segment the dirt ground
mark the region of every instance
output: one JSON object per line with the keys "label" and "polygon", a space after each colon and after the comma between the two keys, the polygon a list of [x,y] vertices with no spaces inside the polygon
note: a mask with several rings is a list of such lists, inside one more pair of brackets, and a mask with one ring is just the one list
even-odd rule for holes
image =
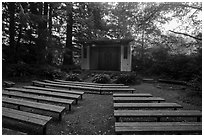
{"label": "dirt ground", "polygon": [[[114,135],[114,124],[115,120],[113,116],[113,106],[112,95],[108,94],[103,95],[95,94],[85,94],[82,100],[80,100],[78,105],[73,105],[72,111],[65,111],[61,122],[54,120],[49,123],[47,130],[47,134],[52,135],[69,135],[67,134],[76,135]],[[201,97],[194,97],[186,98],[186,94],[185,90],[176,90],[164,88],[157,84],[143,83],[140,85],[131,86],[136,89],[135,93],[149,93],[155,96],[164,98],[168,102],[174,102],[179,104],[183,106],[183,109],[191,109],[202,110],[202,101]],[[21,132],[18,132],[4,128],[3,127],[2,132],[3,135],[14,135],[21,134]],[[17,83],[16,86],[20,87],[24,85],[30,85],[30,83]]]}

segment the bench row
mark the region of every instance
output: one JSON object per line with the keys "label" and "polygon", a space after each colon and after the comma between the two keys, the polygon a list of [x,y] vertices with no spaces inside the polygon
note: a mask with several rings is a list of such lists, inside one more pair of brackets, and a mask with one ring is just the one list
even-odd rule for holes
{"label": "bench row", "polygon": [[65,82],[67,81],[63,82],[55,81],[47,80],[43,80],[43,82],[54,84],[65,85],[81,86],[85,87],[89,87],[104,88],[114,88],[112,87],[116,88],[114,87],[119,88],[129,88],[129,86],[125,86],[124,84],[103,84],[89,83],[85,82],[83,83],[69,82]]}
{"label": "bench row", "polygon": [[192,133],[194,133],[192,132],[201,134],[202,132],[202,123],[200,122],[116,122],[115,125],[115,132],[118,134],[165,134],[163,133],[171,134]]}
{"label": "bench row", "polygon": [[[6,88],[2,93],[3,96],[2,99],[3,106],[8,106],[8,104],[17,107],[17,110],[3,107],[3,112],[2,116],[5,118],[11,119],[17,121],[23,122],[35,125],[42,127],[43,133],[44,134],[46,134],[46,127],[47,123],[51,120],[50,114],[44,113],[41,115],[42,113],[38,114],[34,114],[40,112],[38,111],[34,111],[35,113],[26,112],[23,108],[29,108],[46,112],[50,112],[54,115],[51,116],[58,115],[58,119],[60,120],[62,119],[62,115],[66,107],[50,104],[49,103],[53,103],[68,104],[69,106],[69,110],[71,110],[71,103],[72,105],[74,101],[76,104],[81,96],[81,100],[84,92],[80,92],[74,91],[56,89],[48,88],[43,88],[31,86],[28,86],[28,88]],[[38,101],[44,101],[48,102],[48,104],[46,103],[41,103]],[[22,98],[24,99],[28,99],[30,100],[22,100]],[[36,100],[37,102],[33,101],[29,101],[31,100]],[[34,89],[29,89],[29,88],[33,88]],[[44,115],[48,115],[49,116],[44,116]],[[15,98],[10,98],[13,97]]]}
{"label": "bench row", "polygon": [[[178,108],[182,108],[182,106],[176,103],[124,103],[127,102],[141,102],[164,101],[164,99],[156,97],[152,97],[152,95],[150,94],[134,93],[136,94],[113,94],[114,110],[114,116],[116,120],[115,125],[115,130],[116,134],[151,134],[149,133],[157,134],[170,133],[177,134],[190,132],[189,133],[195,132],[200,134],[202,131],[202,125],[201,121],[202,113],[201,111],[193,110],[177,110]],[[160,122],[162,117],[163,118],[168,118],[171,117],[195,117],[197,120],[197,122]],[[133,120],[132,118],[140,118],[140,121],[146,121],[144,122],[136,122],[135,119],[134,120],[134,122],[127,122],[127,117],[129,120]],[[158,122],[147,122],[147,118],[156,118]],[[165,109],[170,109],[168,108],[172,108],[175,110],[162,110]],[[119,102],[124,102],[122,103],[117,103]],[[153,109],[157,109],[158,110],[153,110]],[[126,122],[124,122],[125,119]]]}
{"label": "bench row", "polygon": [[[197,110],[178,110],[174,111],[170,110],[114,110],[114,116],[116,120],[116,122],[118,122],[122,119],[120,118],[130,118],[134,117],[155,118],[156,118],[158,123],[159,122],[161,121],[161,118],[172,117],[195,117],[197,118],[197,122],[201,122],[202,112]],[[124,122],[124,119],[123,120]]]}
{"label": "bench row", "polygon": [[32,82],[34,86],[50,87],[54,87],[61,88],[70,89],[68,90],[76,89],[86,91],[86,90],[91,91],[98,91],[101,95],[103,91],[104,92],[110,92],[123,91],[128,92],[128,91],[133,93],[136,90],[133,88],[127,87],[121,88],[117,88],[117,86],[109,87],[101,87],[85,86],[76,85],[68,84],[70,85],[58,84],[51,83],[36,81],[34,81]]}
{"label": "bench row", "polygon": [[5,88],[5,90],[12,91],[27,93],[31,94],[42,95],[54,97],[63,98],[70,99],[74,99],[77,105],[78,102],[79,97],[80,99],[80,95],[73,94],[67,93],[62,93],[57,91],[57,89],[54,91],[48,91],[42,90],[30,89],[20,88],[16,88],[12,87],[14,88]]}

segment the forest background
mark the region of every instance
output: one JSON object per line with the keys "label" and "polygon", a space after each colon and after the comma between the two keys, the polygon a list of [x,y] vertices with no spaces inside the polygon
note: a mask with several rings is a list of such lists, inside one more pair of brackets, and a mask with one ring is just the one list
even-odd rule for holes
{"label": "forest background", "polygon": [[186,81],[199,92],[202,88],[202,2],[109,2],[2,2],[2,78],[17,77],[29,77],[34,76],[41,77],[47,75],[51,75],[55,77],[61,76],[65,73],[69,73],[75,70],[80,70],[80,64],[81,48],[84,41],[96,39],[116,39],[131,38],[135,40],[131,43],[132,55],[132,70],[138,74],[144,76]]}

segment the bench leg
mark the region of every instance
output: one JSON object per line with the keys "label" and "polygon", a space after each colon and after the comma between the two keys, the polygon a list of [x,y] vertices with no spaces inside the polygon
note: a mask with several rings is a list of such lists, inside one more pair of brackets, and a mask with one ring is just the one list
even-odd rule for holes
{"label": "bench leg", "polygon": [[157,117],[157,122],[160,122],[161,121],[161,117]]}
{"label": "bench leg", "polygon": [[62,119],[62,113],[60,113],[59,116],[59,121],[63,120]]}
{"label": "bench leg", "polygon": [[42,127],[43,129],[43,135],[46,135],[46,125]]}
{"label": "bench leg", "polygon": [[120,117],[115,117],[117,123],[118,121],[119,123]]}
{"label": "bench leg", "polygon": [[69,111],[71,111],[71,104],[69,104]]}
{"label": "bench leg", "polygon": [[78,99],[74,100],[76,101],[76,104],[78,104]]}
{"label": "bench leg", "polygon": [[81,101],[82,99],[82,94],[81,96]]}
{"label": "bench leg", "polygon": [[197,122],[201,122],[201,117],[197,117]]}

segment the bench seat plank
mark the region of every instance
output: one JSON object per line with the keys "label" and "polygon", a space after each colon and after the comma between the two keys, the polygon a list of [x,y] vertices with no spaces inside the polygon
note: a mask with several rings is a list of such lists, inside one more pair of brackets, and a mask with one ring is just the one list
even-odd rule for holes
{"label": "bench seat plank", "polygon": [[201,132],[202,130],[202,123],[200,122],[116,122],[115,125],[115,129],[116,133],[125,133],[129,132],[129,133],[150,132]]}
{"label": "bench seat plank", "polygon": [[130,133],[134,133],[139,134],[140,132],[143,133],[150,133],[155,132],[153,133],[164,132],[174,132],[172,133],[180,132],[178,133],[187,132],[202,132],[202,123],[200,122],[116,122],[115,125],[115,131],[117,134]]}
{"label": "bench seat plank", "polygon": [[38,119],[45,120],[43,121],[48,121],[52,119],[52,117],[42,115],[28,112],[22,111],[21,111],[14,109],[10,108],[2,107],[2,113],[4,111],[5,112],[9,112],[14,113],[19,115],[23,115],[31,117]]}
{"label": "bench seat plank", "polygon": [[47,91],[40,90],[36,90],[21,88],[5,88],[5,90],[14,91],[27,93],[36,94],[50,96],[52,96],[60,98],[75,99],[76,101],[77,104],[79,97],[80,99],[80,95],[66,93],[62,93]]}
{"label": "bench seat plank", "polygon": [[116,119],[116,121],[118,121],[120,117],[155,117],[159,118],[158,121],[160,121],[160,118],[163,117],[196,117],[199,119],[196,121],[200,122],[200,118],[202,117],[202,112],[198,110],[178,110],[174,111],[170,110],[114,110],[114,116]]}
{"label": "bench seat plank", "polygon": [[126,93],[115,93],[114,92],[113,97],[152,97],[152,95],[148,93],[132,93],[134,94]]}
{"label": "bench seat plank", "polygon": [[134,110],[134,108],[138,109],[143,108],[172,108],[176,109],[178,108],[182,108],[182,106],[176,103],[114,103],[114,107],[115,109],[122,108],[129,109],[133,108]]}
{"label": "bench seat plank", "polygon": [[12,98],[2,97],[2,103],[13,104],[11,105],[22,106],[31,108],[47,111],[57,113],[59,114],[59,119],[61,119],[61,114],[65,109],[65,107],[59,106],[48,104],[41,103],[37,102],[30,101],[17,99]]}
{"label": "bench seat plank", "polygon": [[4,90],[2,93],[2,95],[5,95],[11,97],[11,96],[16,97],[24,98],[29,99],[33,99],[39,101],[39,100],[44,101],[52,102],[55,103],[59,103],[68,104],[69,106],[70,111],[71,110],[71,106],[70,105],[73,104],[74,100],[60,98],[50,97],[45,96],[33,95],[25,93],[23,93],[9,92]]}
{"label": "bench seat plank", "polygon": [[158,102],[165,101],[165,99],[158,97],[113,97],[113,101],[116,102],[122,102],[120,103],[125,102],[148,102],[157,101]]}
{"label": "bench seat plank", "polygon": [[130,88],[103,88],[102,87],[101,92],[105,91],[108,92],[128,92],[129,91],[133,93],[135,90],[136,89],[132,88],[128,87]]}
{"label": "bench seat plank", "polygon": [[2,111],[3,118],[4,117],[15,119],[26,122],[31,123],[38,125],[44,126],[47,122],[47,121],[32,117],[32,118],[27,116],[13,113],[12,112]]}

